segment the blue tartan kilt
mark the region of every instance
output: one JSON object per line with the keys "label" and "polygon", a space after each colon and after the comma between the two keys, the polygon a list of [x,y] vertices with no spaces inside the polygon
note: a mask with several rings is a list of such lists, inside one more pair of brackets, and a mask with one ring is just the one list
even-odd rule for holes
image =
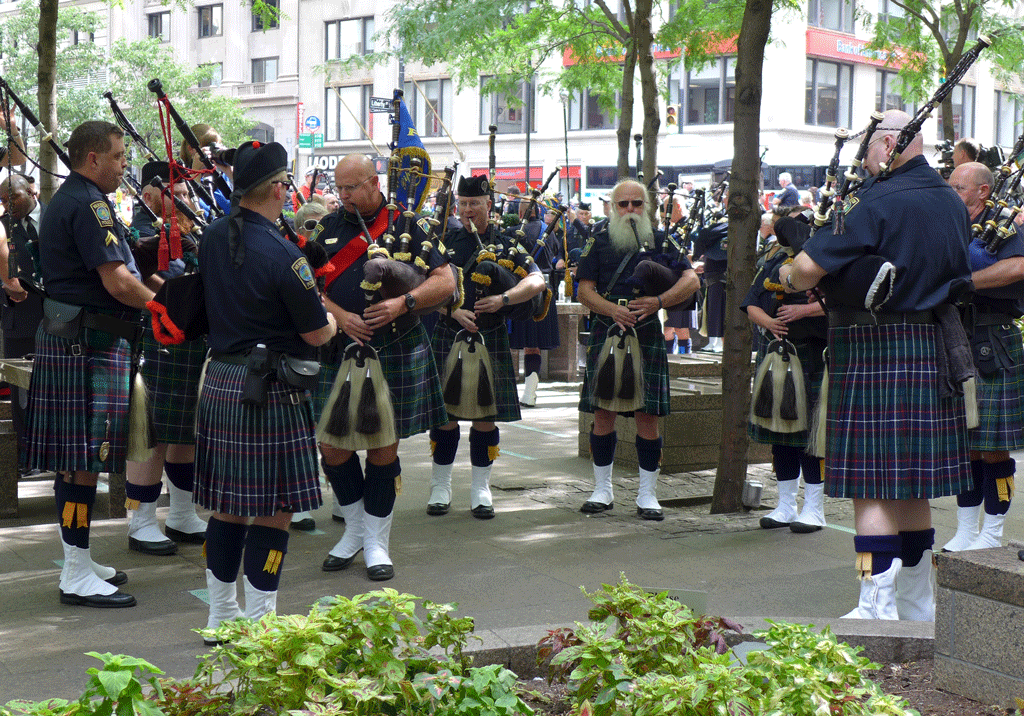
{"label": "blue tartan kilt", "polygon": [[[448,418],[444,405],[438,373],[425,329],[418,321],[400,336],[390,332],[372,337],[371,345],[377,350],[384,377],[389,387],[396,420],[396,436],[400,440],[448,423]],[[339,363],[322,365],[319,385],[313,396],[312,404],[315,421],[319,420],[338,373],[341,360],[339,356]]]}
{"label": "blue tartan kilt", "polygon": [[[790,341],[796,349],[801,365],[807,397],[808,423],[817,404],[825,365],[823,354],[827,342],[818,338],[798,341]],[[756,442],[763,444],[787,446],[805,448],[808,442],[808,432],[778,433],[748,422],[748,436]],[[758,331],[758,348],[756,360],[759,367],[766,354],[767,347],[773,337],[770,333],[766,335]],[[753,395],[752,400],[757,398]]]}
{"label": "blue tartan kilt", "polygon": [[195,441],[195,412],[198,399],[198,389],[201,372],[207,349],[205,337],[175,345],[165,346],[155,339],[151,327],[147,327],[143,336],[142,348],[144,361],[141,370],[149,395],[151,422],[156,443],[192,445]]}
{"label": "blue tartan kilt", "polygon": [[1020,329],[1014,323],[1007,326],[991,326],[990,331],[997,333],[1008,350],[1012,365],[1011,369],[998,371],[989,376],[979,376],[977,384],[980,424],[969,433],[970,450],[988,452],[1013,451],[1024,447],[1024,348]]}
{"label": "blue tartan kilt", "polygon": [[70,355],[71,341],[47,334],[40,325],[36,335],[36,353],[28,395],[26,461],[27,467],[47,471],[124,472],[127,447],[131,357],[128,341],[85,328],[82,344],[82,355]]}
{"label": "blue tartan kilt", "polygon": [[825,469],[826,493],[833,497],[894,500],[955,495],[971,487],[964,402],[961,396],[942,397],[939,393],[936,356],[940,346],[936,324],[897,324],[893,325],[834,327],[829,330],[829,374]]}
{"label": "blue tartan kilt", "polygon": [[[662,327],[656,313],[635,327],[641,348],[645,395],[644,413],[657,416],[665,416],[670,414],[670,401],[668,363]],[[614,323],[610,317],[594,313],[590,314],[590,340],[587,352],[587,360],[584,381],[581,388],[579,407],[580,412],[595,413],[595,407],[591,400],[593,382],[597,368],[597,362],[608,331]]]}
{"label": "blue tartan kilt", "polygon": [[[503,321],[499,325],[479,331],[491,360],[495,393],[495,415],[479,419],[482,421],[501,422],[513,422],[521,419],[518,390],[509,345],[509,337]],[[435,360],[443,374],[446,361],[454,343],[455,336],[462,327],[455,321],[444,318],[435,325],[431,345]]]}
{"label": "blue tartan kilt", "polygon": [[270,382],[268,403],[264,406],[247,406],[240,401],[247,367],[211,360],[207,367],[197,409],[194,500],[203,507],[218,512],[239,516],[270,516],[282,509],[295,512],[316,509],[322,504],[312,411],[307,396],[300,392],[301,400],[293,404],[291,396],[297,392],[277,381]]}
{"label": "blue tartan kilt", "polygon": [[507,321],[510,327],[508,341],[510,348],[519,350],[527,348],[535,348],[543,350],[558,348],[560,344],[557,309],[557,302],[552,297],[546,317],[540,321],[535,321],[531,319],[523,320]]}

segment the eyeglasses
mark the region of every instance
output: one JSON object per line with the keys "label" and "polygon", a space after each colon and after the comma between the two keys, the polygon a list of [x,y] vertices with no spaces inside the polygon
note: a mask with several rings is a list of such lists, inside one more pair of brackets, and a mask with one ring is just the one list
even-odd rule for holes
{"label": "eyeglasses", "polygon": [[628,208],[630,205],[634,208],[639,208],[643,206],[646,200],[640,199],[635,199],[633,200],[620,200],[615,203],[621,208]]}
{"label": "eyeglasses", "polygon": [[270,182],[271,185],[282,185],[287,187],[291,183],[287,180],[275,180]]}
{"label": "eyeglasses", "polygon": [[351,193],[353,192],[369,180],[374,178],[374,176],[370,176],[361,181],[356,184],[352,185],[336,185],[339,193],[345,192],[346,193]]}

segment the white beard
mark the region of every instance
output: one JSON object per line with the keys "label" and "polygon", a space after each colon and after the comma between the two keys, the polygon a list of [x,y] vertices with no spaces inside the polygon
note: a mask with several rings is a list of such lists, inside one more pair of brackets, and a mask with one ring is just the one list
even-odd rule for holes
{"label": "white beard", "polygon": [[[654,238],[652,225],[645,217],[635,214],[619,215],[614,211],[609,218],[608,232],[611,242],[616,251],[622,253],[641,250],[645,248],[653,248]],[[639,236],[639,248],[636,242]],[[636,227],[636,235],[632,227]]]}

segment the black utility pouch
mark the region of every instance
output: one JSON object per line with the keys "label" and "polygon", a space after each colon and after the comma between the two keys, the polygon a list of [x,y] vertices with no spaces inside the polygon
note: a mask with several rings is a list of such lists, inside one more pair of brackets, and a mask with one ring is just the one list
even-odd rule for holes
{"label": "black utility pouch", "polygon": [[264,344],[259,344],[250,351],[246,365],[247,371],[243,387],[242,403],[246,405],[262,407],[267,405],[271,370],[269,350]]}
{"label": "black utility pouch", "polygon": [[999,371],[1000,367],[992,337],[988,325],[976,329],[970,341],[975,367],[982,376],[989,377]]}
{"label": "black utility pouch", "polygon": [[56,337],[69,340],[76,340],[80,337],[85,311],[84,307],[64,303],[45,297],[43,304],[43,330],[49,334]]}
{"label": "black utility pouch", "polygon": [[280,381],[292,387],[304,390],[313,390],[317,387],[319,380],[320,364],[316,361],[299,359],[282,353],[278,367],[277,374]]}

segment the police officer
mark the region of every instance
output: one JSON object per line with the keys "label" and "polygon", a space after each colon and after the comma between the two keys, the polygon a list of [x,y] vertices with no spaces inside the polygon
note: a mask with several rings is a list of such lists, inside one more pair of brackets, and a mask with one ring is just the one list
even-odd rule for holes
{"label": "police officer", "polygon": [[582,254],[577,274],[579,280],[578,299],[591,310],[591,327],[586,370],[579,407],[582,412],[594,413],[594,424],[590,439],[596,487],[580,511],[589,514],[599,513],[613,508],[612,468],[617,442],[615,427],[616,413],[594,406],[591,395],[597,370],[597,361],[609,330],[614,325],[635,328],[641,347],[645,392],[643,409],[633,414],[636,424],[636,446],[640,473],[637,512],[642,519],[660,521],[665,517],[655,494],[662,446],[657,417],[669,414],[668,365],[658,310],[678,304],[697,290],[699,280],[687,261],[681,276],[675,284],[661,295],[636,297],[626,282],[639,260],[639,252],[645,243],[658,252],[663,237],[655,237],[648,212],[646,187],[635,180],[622,180],[613,188],[610,199],[613,209],[608,223],[595,231]]}
{"label": "police officer", "polygon": [[210,327],[208,338],[210,353],[197,409],[196,500],[214,513],[206,528],[207,581],[210,598],[208,629],[241,615],[236,596],[237,573],[244,561],[245,617],[256,619],[275,609],[282,561],[287,549],[291,512],[317,508],[321,503],[313,418],[307,390],[289,380],[285,362],[316,357],[314,347],[326,343],[337,331],[335,320],[324,309],[310,266],[301,251],[283,237],[274,224],[287,199],[287,152],[279,143],[246,142],[237,149],[234,159],[234,185],[230,214],[207,227],[199,253],[206,304]]}
{"label": "police officer", "polygon": [[[854,540],[862,579],[859,606],[847,618],[934,620],[930,551],[934,540],[928,499],[962,492],[970,487],[965,403],[962,396],[940,393],[939,353],[942,349],[936,311],[948,316],[948,305],[959,297],[971,276],[967,248],[970,238],[969,217],[962,201],[923,156],[923,139],[919,131],[891,164],[891,175],[882,180],[868,179],[846,207],[842,233],[827,225],[809,239],[791,265],[780,268],[780,279],[790,292],[803,292],[870,252],[886,259],[897,268],[892,294],[879,311],[869,313],[861,307],[840,307],[829,314],[829,371],[826,462],[826,491],[830,496],[853,498],[857,534]],[[895,148],[900,132],[911,120],[904,112],[889,110],[870,141],[864,165],[872,176],[878,175]]]}
{"label": "police officer", "polygon": [[36,337],[36,355],[28,403],[28,467],[56,471],[55,489],[64,555],[60,586],[61,603],[101,607],[129,607],[136,603],[133,597],[115,588],[127,580],[125,573],[93,565],[89,545],[90,522],[99,472],[123,473],[126,459],[130,360],[129,339],[135,339],[141,312],[154,293],[142,284],[122,227],[107,196],[118,188],[127,163],[122,130],[108,122],[90,121],[76,127],[67,143],[72,170],[47,208],[39,229],[41,272],[49,297],[44,301],[44,320]]}

